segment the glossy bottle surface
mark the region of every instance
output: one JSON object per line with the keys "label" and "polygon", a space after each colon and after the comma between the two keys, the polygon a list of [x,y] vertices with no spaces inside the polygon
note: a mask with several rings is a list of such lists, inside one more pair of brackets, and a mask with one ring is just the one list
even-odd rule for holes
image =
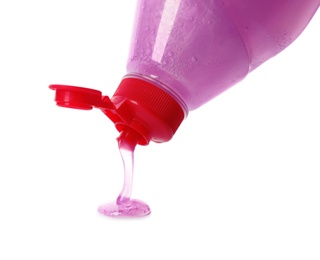
{"label": "glossy bottle surface", "polygon": [[135,23],[127,67],[128,74],[133,74],[137,77],[146,78],[175,97],[178,102],[189,111],[199,107],[241,80],[251,71],[273,56],[280,52],[296,39],[306,26],[319,6],[320,0],[198,0],[140,0],[138,3]]}

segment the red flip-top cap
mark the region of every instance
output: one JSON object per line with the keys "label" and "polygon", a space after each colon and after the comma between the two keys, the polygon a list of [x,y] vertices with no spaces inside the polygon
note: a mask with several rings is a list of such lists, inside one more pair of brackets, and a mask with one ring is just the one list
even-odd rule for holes
{"label": "red flip-top cap", "polygon": [[185,117],[184,111],[177,101],[165,91],[158,87],[147,81],[132,77],[126,77],[121,82],[118,88],[111,99],[107,96],[102,96],[101,92],[97,90],[87,88],[65,85],[50,85],[49,88],[56,91],[55,102],[60,106],[64,107],[88,110],[94,107],[101,109],[114,123],[119,132],[128,131],[134,132],[138,138],[139,145],[147,145],[150,141],[159,142],[165,142],[171,139]]}

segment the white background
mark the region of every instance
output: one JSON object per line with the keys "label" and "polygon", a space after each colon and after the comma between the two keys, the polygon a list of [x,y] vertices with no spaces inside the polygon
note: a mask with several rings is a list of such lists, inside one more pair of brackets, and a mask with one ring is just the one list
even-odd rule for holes
{"label": "white background", "polygon": [[112,95],[124,74],[136,1],[35,1],[0,1],[0,8],[0,195],[0,259],[164,259],[293,259],[320,259],[320,101],[320,32],[320,12],[316,15],[302,35],[286,50],[260,67],[240,83],[202,107],[191,113],[170,142],[137,148],[133,197],[144,200],[151,206],[152,214],[146,218],[121,220],[107,218],[97,213],[97,207],[116,198],[122,187],[122,164],[115,139],[118,134],[109,120],[98,110],[82,111],[59,108],[53,103],[54,92],[48,89],[49,84],[56,83],[77,85],[102,90],[104,94]]}

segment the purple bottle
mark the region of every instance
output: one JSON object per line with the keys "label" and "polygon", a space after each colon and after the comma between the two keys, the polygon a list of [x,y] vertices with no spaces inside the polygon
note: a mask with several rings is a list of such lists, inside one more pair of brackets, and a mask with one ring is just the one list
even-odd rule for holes
{"label": "purple bottle", "polygon": [[145,145],[151,140],[157,142],[169,141],[189,111],[199,107],[243,79],[250,72],[267,60],[280,52],[296,39],[310,21],[320,4],[320,0],[168,0],[138,0],[136,16],[127,67],[128,74],[123,79],[111,100],[125,115],[127,110],[135,119],[124,122],[112,113],[106,113],[115,123],[119,131],[126,125],[138,132],[143,138],[138,142]]}

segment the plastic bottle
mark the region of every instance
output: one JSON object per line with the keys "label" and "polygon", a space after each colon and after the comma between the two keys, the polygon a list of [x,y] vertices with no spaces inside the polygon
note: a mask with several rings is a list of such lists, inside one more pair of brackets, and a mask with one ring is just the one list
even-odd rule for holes
{"label": "plastic bottle", "polygon": [[54,85],[49,87],[56,90],[56,100],[58,105],[68,107],[83,109],[100,108],[114,123],[119,132],[128,131],[133,133],[139,145],[147,145],[150,141],[159,142],[169,141],[189,112],[201,106],[246,77],[246,75],[263,63],[283,50],[298,37],[307,25],[320,5],[320,0],[160,0],[138,0],[136,16],[127,67],[128,74],[123,78],[119,86],[110,100],[107,96],[102,96],[100,91],[70,86]]}

